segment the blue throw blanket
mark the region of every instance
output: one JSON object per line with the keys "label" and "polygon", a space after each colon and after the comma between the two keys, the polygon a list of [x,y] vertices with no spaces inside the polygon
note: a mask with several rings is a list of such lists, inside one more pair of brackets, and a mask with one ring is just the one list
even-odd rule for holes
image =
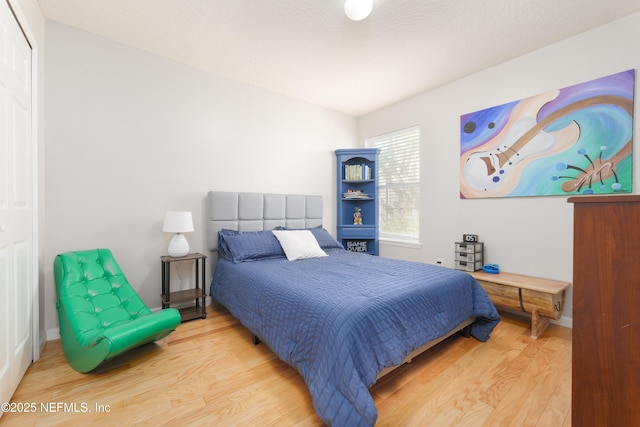
{"label": "blue throw blanket", "polygon": [[322,420],[332,426],[373,426],[377,418],[377,410],[369,390],[382,368],[400,364],[407,355],[420,346],[447,333],[466,318],[477,317],[471,328],[471,335],[484,342],[500,319],[499,314],[480,285],[468,273],[436,266],[354,253],[339,249],[329,249],[327,257],[301,260],[290,262],[283,258],[236,263],[222,259],[218,260],[209,294],[224,306],[283,360],[301,373],[310,391],[316,411]]}

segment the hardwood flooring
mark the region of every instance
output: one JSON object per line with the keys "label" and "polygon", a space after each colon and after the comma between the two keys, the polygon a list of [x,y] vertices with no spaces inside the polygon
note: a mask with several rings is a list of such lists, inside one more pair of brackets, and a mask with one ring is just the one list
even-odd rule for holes
{"label": "hardwood flooring", "polygon": [[[59,340],[47,342],[40,359],[30,367],[12,399],[13,409],[25,408],[33,412],[7,413],[0,419],[1,426],[133,425],[272,426],[319,426],[324,424],[315,414],[307,388],[297,371],[277,359],[264,344],[253,346],[248,331],[224,309],[208,307],[208,318],[184,323],[165,339],[133,351],[90,374],[79,374],[67,364]],[[528,319],[501,312],[503,318],[488,342],[482,343],[457,334],[382,378],[371,389],[379,414],[377,426],[512,426],[567,427],[571,425],[571,330],[552,324],[537,341],[529,337]]]}

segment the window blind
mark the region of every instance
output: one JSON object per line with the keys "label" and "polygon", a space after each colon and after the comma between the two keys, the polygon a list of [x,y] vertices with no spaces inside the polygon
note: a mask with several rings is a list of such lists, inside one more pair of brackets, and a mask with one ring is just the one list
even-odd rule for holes
{"label": "window blind", "polygon": [[420,129],[418,125],[409,128],[403,129],[367,139],[366,146],[380,149],[378,160],[379,211],[380,237],[416,241],[419,236],[420,179]]}

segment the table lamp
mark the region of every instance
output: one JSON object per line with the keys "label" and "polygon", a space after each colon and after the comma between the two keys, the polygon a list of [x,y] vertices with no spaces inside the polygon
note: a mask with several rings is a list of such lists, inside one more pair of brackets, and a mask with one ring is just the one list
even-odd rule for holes
{"label": "table lamp", "polygon": [[165,217],[163,227],[163,232],[175,233],[171,239],[168,248],[169,255],[173,257],[179,257],[187,255],[189,252],[189,245],[187,240],[183,233],[194,232],[192,216],[191,212],[171,211],[167,211]]}

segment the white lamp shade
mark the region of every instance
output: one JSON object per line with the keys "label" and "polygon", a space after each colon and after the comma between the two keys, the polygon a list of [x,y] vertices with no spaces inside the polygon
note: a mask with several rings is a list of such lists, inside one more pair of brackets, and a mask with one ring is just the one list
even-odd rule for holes
{"label": "white lamp shade", "polygon": [[364,19],[369,16],[372,10],[373,6],[373,0],[346,0],[344,6],[345,13],[348,18],[354,21],[359,21]]}
{"label": "white lamp shade", "polygon": [[170,232],[177,233],[194,232],[192,216],[191,212],[171,211],[167,211],[165,217],[163,228],[163,232]]}

